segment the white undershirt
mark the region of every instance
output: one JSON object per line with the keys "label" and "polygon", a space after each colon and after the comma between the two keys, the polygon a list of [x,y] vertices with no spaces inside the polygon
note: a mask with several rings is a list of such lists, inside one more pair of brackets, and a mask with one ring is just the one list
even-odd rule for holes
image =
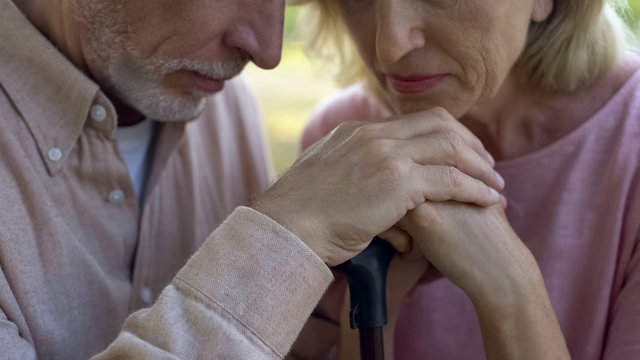
{"label": "white undershirt", "polygon": [[148,176],[149,168],[146,163],[153,134],[153,121],[148,118],[134,126],[118,127],[115,133],[120,153],[124,160],[128,168],[135,192],[139,199],[144,192],[144,187]]}

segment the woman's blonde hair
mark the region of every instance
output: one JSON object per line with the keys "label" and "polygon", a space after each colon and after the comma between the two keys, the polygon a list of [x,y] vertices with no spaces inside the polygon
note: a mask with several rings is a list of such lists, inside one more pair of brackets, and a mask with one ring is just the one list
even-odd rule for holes
{"label": "woman's blonde hair", "polygon": [[[531,24],[526,45],[514,68],[520,78],[529,88],[548,93],[570,92],[591,85],[610,71],[629,45],[627,41],[628,29],[613,8],[627,9],[628,5],[627,0],[554,0],[554,10],[545,22]],[[291,5],[305,5],[300,9],[298,20],[299,30],[306,43],[306,49],[309,56],[337,63],[338,72],[336,78],[341,85],[345,86],[364,80],[375,93],[375,81],[360,58],[355,47],[341,18],[338,0],[290,0]]]}

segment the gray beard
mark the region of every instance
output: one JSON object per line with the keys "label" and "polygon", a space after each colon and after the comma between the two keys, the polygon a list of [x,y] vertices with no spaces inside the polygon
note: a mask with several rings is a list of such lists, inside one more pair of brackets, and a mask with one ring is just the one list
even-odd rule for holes
{"label": "gray beard", "polygon": [[160,121],[182,121],[194,119],[203,112],[207,94],[196,89],[192,89],[179,93],[163,87],[162,82],[167,75],[177,71],[192,71],[214,79],[229,79],[240,73],[249,60],[249,55],[240,52],[236,58],[222,62],[208,62],[183,59],[166,60],[145,58],[131,40],[127,31],[126,15],[124,13],[123,0],[76,0],[83,22],[87,28],[86,47],[85,54],[91,73],[102,87],[145,116]]}

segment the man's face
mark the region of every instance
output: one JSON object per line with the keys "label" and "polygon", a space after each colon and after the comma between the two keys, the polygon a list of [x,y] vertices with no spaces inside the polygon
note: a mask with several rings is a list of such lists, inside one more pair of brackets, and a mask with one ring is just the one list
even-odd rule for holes
{"label": "man's face", "polygon": [[284,0],[77,0],[86,31],[82,36],[82,47],[89,70],[99,83],[121,100],[146,116],[158,120],[171,121],[191,119],[202,113],[205,97],[221,90],[225,81],[239,74],[248,61],[253,61],[262,68],[273,68],[279,63],[281,51],[284,10]]}

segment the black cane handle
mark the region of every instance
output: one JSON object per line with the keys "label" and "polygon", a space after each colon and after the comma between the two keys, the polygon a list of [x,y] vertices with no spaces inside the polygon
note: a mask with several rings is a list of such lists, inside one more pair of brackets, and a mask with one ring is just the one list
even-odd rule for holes
{"label": "black cane handle", "polygon": [[389,243],[376,237],[371,242],[369,246],[354,258],[336,267],[336,269],[346,274],[350,292],[350,324],[352,329],[359,329],[360,347],[361,360],[384,360],[382,327],[387,324],[386,283],[388,268],[395,251]]}
{"label": "black cane handle", "polygon": [[350,320],[351,328],[357,329],[381,327],[387,323],[386,288],[386,280],[388,268],[395,251],[389,243],[376,237],[371,242],[369,246],[354,258],[336,267],[336,269],[346,274],[350,290]]}

